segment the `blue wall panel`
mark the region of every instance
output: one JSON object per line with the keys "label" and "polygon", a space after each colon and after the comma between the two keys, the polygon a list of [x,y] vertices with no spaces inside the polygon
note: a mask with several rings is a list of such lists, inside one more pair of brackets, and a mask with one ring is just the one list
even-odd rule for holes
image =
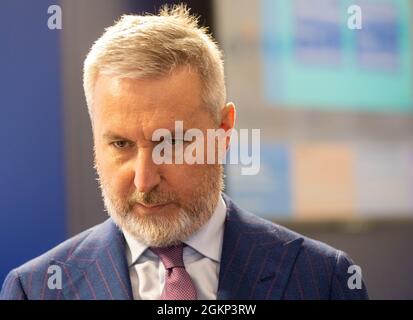
{"label": "blue wall panel", "polygon": [[47,26],[48,13],[47,8],[58,1],[38,0],[34,1],[10,0],[1,0],[0,5],[0,183],[0,283],[4,280],[6,273],[11,269],[51,248],[66,238],[66,225],[64,197],[63,131],[61,114],[62,102],[60,90],[59,30],[49,30]]}

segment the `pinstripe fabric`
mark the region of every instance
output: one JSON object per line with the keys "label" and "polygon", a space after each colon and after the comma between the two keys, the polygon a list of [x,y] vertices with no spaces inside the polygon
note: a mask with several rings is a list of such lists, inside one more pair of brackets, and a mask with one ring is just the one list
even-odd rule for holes
{"label": "pinstripe fabric", "polygon": [[320,242],[305,237],[278,225],[274,224],[240,209],[226,195],[222,195],[227,205],[227,218],[225,227],[218,295],[218,299],[361,299],[368,299],[367,291],[364,283],[361,289],[348,289],[347,282],[350,275],[347,272],[348,268],[353,262],[346,254]]}
{"label": "pinstripe fabric", "polygon": [[[46,299],[50,300],[69,299],[131,299],[132,295],[127,264],[124,255],[125,245],[123,235],[109,218],[107,221],[70,239],[43,255],[10,272],[4,283],[0,296],[1,299]],[[62,271],[62,289],[48,289],[48,280],[50,276],[47,272],[50,265],[60,266]]]}
{"label": "pinstripe fabric", "polygon": [[[285,228],[262,219],[239,208],[223,193],[227,207],[217,299],[368,299],[365,283],[361,289],[349,289],[347,285],[349,275],[346,271],[353,262],[346,254],[327,245],[307,238]],[[125,241],[123,235],[109,218],[107,221],[68,240],[41,256],[11,271],[4,282],[0,295],[0,299],[46,299],[50,300],[71,299],[132,299],[131,285],[125,255]],[[47,272],[50,265],[60,266],[62,271],[62,289],[49,289],[48,282],[50,276]]]}

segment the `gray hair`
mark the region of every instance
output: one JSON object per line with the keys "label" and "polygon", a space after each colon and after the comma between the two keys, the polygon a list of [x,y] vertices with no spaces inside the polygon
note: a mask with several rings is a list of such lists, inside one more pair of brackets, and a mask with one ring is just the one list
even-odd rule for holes
{"label": "gray hair", "polygon": [[165,6],[160,10],[159,15],[124,15],[114,25],[107,28],[103,34],[93,45],[84,62],[83,84],[90,117],[93,119],[93,92],[96,80],[99,74],[135,79],[161,76],[169,74],[179,67],[188,66],[199,73],[201,81],[202,102],[212,114],[215,121],[219,121],[220,117],[219,112],[225,103],[226,95],[222,54],[212,37],[205,28],[198,26],[198,17],[191,15],[187,6],[182,4],[171,7]]}

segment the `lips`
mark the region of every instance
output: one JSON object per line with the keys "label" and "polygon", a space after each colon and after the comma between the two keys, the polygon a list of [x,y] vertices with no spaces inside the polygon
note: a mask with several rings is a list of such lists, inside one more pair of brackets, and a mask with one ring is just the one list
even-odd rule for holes
{"label": "lips", "polygon": [[167,203],[155,205],[151,205],[139,203],[136,203],[135,206],[140,209],[147,212],[153,212],[161,209],[169,205],[171,203]]}
{"label": "lips", "polygon": [[164,204],[150,205],[139,203],[137,203],[137,204],[146,208],[153,208],[162,207],[168,204],[166,203]]}

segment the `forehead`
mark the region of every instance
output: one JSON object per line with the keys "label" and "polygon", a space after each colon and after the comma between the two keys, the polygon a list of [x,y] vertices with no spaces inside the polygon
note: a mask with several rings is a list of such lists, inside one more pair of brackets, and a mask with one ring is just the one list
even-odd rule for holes
{"label": "forehead", "polygon": [[130,134],[138,134],[138,130],[146,135],[158,128],[168,128],[173,125],[175,120],[184,120],[184,126],[199,127],[201,122],[205,121],[209,114],[202,105],[201,94],[201,82],[198,74],[185,69],[181,69],[167,76],[147,79],[124,79],[102,75],[97,79],[94,91],[94,125],[97,130],[126,131]]}

